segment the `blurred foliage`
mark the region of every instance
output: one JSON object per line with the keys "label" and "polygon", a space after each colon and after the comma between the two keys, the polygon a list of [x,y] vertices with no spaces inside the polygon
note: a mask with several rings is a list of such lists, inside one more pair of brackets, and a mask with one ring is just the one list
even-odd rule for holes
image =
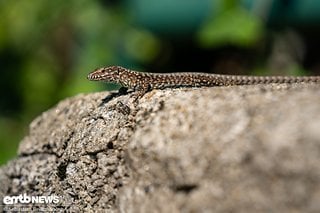
{"label": "blurred foliage", "polygon": [[[107,65],[117,64],[140,70],[148,69],[152,71],[162,70],[175,71],[182,69],[199,69],[195,71],[206,71],[219,70],[219,72],[245,73],[252,72],[264,74],[268,73],[269,64],[281,64],[281,70],[286,72],[274,72],[284,74],[294,71],[304,72],[295,56],[290,55],[292,45],[287,38],[283,43],[285,48],[274,50],[268,41],[270,37],[266,24],[265,16],[261,17],[254,12],[256,2],[266,2],[267,0],[252,1],[246,0],[241,1],[233,0],[187,0],[99,0],[86,1],[82,0],[57,1],[45,1],[41,0],[27,1],[18,0],[14,1],[0,0],[0,64],[1,68],[0,91],[0,164],[5,162],[16,153],[19,140],[27,133],[28,124],[41,113],[54,105],[63,98],[81,93],[116,88],[112,85],[86,81],[86,75],[95,68]],[[285,62],[278,60],[279,56],[286,58]],[[284,68],[291,67],[289,71]]]}
{"label": "blurred foliage", "polygon": [[159,35],[175,36],[179,36],[180,39],[183,39],[183,36],[189,35],[195,32],[199,27],[200,23],[211,13],[215,13],[213,11],[216,7],[222,1],[204,0],[189,0],[185,1],[181,0],[160,0],[127,0],[127,7],[133,16],[135,21],[141,26]]}
{"label": "blurred foliage", "polygon": [[210,17],[207,22],[199,32],[199,41],[203,47],[211,48],[216,46],[230,44],[230,45],[245,46],[251,46],[256,43],[260,39],[263,34],[263,23],[257,18],[247,10],[246,10],[238,4],[230,4],[232,5],[225,4],[223,9],[222,7],[219,14],[214,14],[214,17]]}

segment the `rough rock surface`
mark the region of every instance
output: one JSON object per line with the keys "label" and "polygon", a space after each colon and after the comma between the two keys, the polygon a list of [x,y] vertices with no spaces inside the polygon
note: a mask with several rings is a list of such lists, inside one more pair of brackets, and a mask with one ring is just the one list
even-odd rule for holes
{"label": "rough rock surface", "polygon": [[[25,194],[32,195],[60,195],[60,204],[41,205],[56,210],[67,209],[74,212],[80,211],[105,210],[127,212],[320,212],[320,85],[295,84],[291,85],[275,85],[241,86],[212,88],[155,90],[148,93],[136,104],[130,98],[132,94],[120,96],[106,92],[78,96],[64,100],[55,107],[35,119],[30,125],[30,131],[20,144],[19,156],[0,169],[0,196]],[[12,207],[6,204],[3,208]]]}

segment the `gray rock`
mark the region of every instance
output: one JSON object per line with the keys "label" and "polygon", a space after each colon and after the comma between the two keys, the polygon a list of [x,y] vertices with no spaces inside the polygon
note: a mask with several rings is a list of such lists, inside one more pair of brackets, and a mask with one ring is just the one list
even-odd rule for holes
{"label": "gray rock", "polygon": [[[132,93],[110,99],[113,95],[107,92],[76,96],[63,101],[34,120],[30,125],[30,132],[22,141],[19,148],[19,156],[0,169],[0,197],[23,194],[32,195],[59,195],[59,204],[47,204],[46,207],[58,210],[81,211],[105,210],[127,212],[320,212],[320,86],[310,84],[270,85],[156,90],[149,92],[136,104],[131,97]],[[26,204],[27,207],[35,207],[35,204]]]}

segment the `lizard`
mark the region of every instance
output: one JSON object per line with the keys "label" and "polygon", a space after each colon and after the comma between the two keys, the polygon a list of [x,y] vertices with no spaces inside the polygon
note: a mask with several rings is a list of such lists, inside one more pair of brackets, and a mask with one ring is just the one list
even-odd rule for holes
{"label": "lizard", "polygon": [[320,83],[320,76],[258,76],[236,75],[230,75],[216,74],[192,72],[176,73],[154,73],[134,71],[120,66],[111,66],[96,69],[87,75],[87,79],[93,81],[102,81],[120,84],[124,87],[138,92],[142,95],[153,89],[159,89],[181,87],[207,87],[222,86],[245,85],[265,84],[276,83],[299,83],[303,82],[308,83],[312,82],[316,83]]}

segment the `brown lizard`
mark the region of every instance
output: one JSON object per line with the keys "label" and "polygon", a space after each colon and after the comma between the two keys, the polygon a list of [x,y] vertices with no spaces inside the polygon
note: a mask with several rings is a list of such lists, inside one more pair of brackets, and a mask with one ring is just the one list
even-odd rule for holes
{"label": "brown lizard", "polygon": [[143,93],[153,89],[162,89],[170,87],[210,87],[219,86],[242,85],[266,84],[273,83],[290,83],[311,82],[320,83],[320,76],[297,76],[299,77],[291,76],[256,76],[234,75],[211,74],[207,73],[185,72],[187,73],[146,73],[134,71],[118,66],[111,66],[109,67],[99,68],[90,73],[87,78],[94,81],[103,81],[120,84],[124,87]]}

